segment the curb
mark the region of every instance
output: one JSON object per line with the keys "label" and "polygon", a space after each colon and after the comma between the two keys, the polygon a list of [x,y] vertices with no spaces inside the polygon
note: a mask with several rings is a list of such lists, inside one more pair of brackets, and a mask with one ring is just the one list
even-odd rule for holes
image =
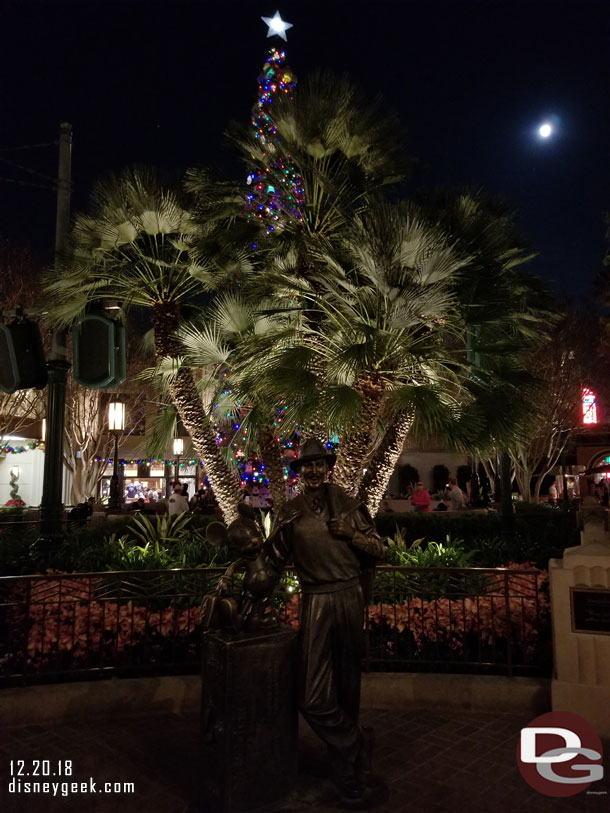
{"label": "curb", "polygon": [[[99,718],[170,713],[199,715],[202,682],[199,675],[184,675],[140,678],[113,678],[105,680],[4,689],[0,691],[0,720],[4,726],[37,725],[47,722],[87,721]],[[362,707],[383,710],[432,709],[438,711],[452,709],[521,713],[535,716],[551,709],[551,681],[546,679],[515,677],[422,673],[368,673],[362,677]]]}

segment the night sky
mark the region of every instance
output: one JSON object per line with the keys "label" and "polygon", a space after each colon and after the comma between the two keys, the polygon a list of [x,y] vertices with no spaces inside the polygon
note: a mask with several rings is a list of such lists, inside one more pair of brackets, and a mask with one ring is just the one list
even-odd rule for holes
{"label": "night sky", "polygon": [[[75,209],[85,208],[91,183],[100,175],[132,163],[149,163],[174,171],[194,165],[209,165],[236,179],[246,174],[223,141],[223,131],[231,119],[247,123],[256,94],[256,79],[270,45],[282,40],[267,38],[262,16],[272,17],[277,9],[294,27],[288,30],[287,57],[298,78],[322,67],[349,73],[371,96],[380,92],[408,130],[407,149],[416,162],[408,190],[470,187],[501,196],[519,210],[520,229],[539,255],[532,268],[555,282],[556,290],[586,295],[606,249],[603,213],[610,209],[610,82],[610,2],[558,2],[397,0],[305,2],[301,0],[147,0],[0,1],[3,38],[0,56],[0,178],[47,184],[46,180],[16,167],[16,163],[50,176],[57,172],[54,147],[13,152],[6,148],[54,141],[60,121],[70,121],[74,129],[73,172]],[[55,199],[52,191],[0,181],[0,235],[34,246],[45,262],[52,256]],[[536,136],[537,127],[549,118],[556,123],[556,134],[545,141]]]}

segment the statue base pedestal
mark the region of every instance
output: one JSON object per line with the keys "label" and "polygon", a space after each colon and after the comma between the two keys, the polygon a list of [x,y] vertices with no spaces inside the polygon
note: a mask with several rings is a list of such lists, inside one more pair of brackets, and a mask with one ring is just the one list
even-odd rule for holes
{"label": "statue base pedestal", "polygon": [[579,715],[590,723],[601,737],[610,737],[610,546],[603,525],[589,522],[581,536],[583,544],[564,550],[563,559],[550,559],[549,567],[554,647],[555,672],[551,688],[553,710],[569,711]]}
{"label": "statue base pedestal", "polygon": [[297,632],[281,627],[270,632],[246,633],[237,636],[222,632],[204,634],[202,670],[202,730],[204,749],[203,809],[215,813],[236,813],[273,803],[290,791],[296,779],[297,768],[298,718],[296,695],[295,645]]}
{"label": "statue base pedestal", "polygon": [[567,711],[577,714],[589,722],[602,738],[610,738],[610,715],[607,711],[610,707],[610,686],[583,685],[579,683],[558,680],[554,679],[551,686],[552,700],[552,710]]}

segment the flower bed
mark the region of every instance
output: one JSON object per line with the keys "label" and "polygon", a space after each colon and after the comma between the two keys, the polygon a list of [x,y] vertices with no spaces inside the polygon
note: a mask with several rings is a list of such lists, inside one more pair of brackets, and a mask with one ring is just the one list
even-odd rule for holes
{"label": "flower bed", "polygon": [[74,672],[105,669],[153,670],[157,667],[175,665],[185,667],[198,664],[200,643],[199,614],[200,595],[209,588],[210,572],[196,571],[185,592],[183,584],[172,593],[162,581],[175,581],[181,572],[152,572],[127,575],[127,582],[117,580],[116,575],[90,574],[57,578],[36,578],[5,580],[12,583],[0,597],[0,602],[5,608],[0,639],[0,674],[8,677],[17,675]]}
{"label": "flower bed", "polygon": [[[199,663],[200,648],[199,605],[202,596],[213,588],[221,569],[189,571],[157,571],[0,579],[0,674],[3,678],[85,672],[106,669],[158,671],[166,667],[190,670]],[[367,666],[380,669],[401,668],[416,664],[464,663],[473,666],[496,665],[509,672],[513,667],[544,668],[550,639],[548,595],[545,572],[531,570],[528,565],[512,566],[510,571],[381,567],[373,590],[374,600],[367,608]],[[278,597],[282,621],[297,628],[300,598],[294,577],[287,574]],[[467,591],[475,586],[481,591],[477,594]]]}
{"label": "flower bed", "polygon": [[[436,662],[534,667],[547,671],[550,667],[550,603],[548,591],[548,575],[546,571],[534,571],[530,563],[518,565],[511,563],[505,573],[472,571],[482,589],[480,594],[467,595],[464,579],[459,578],[445,590],[449,595],[430,596],[430,576],[422,570],[418,572],[421,590],[416,594],[413,579],[407,588],[412,594],[393,602],[390,595],[375,600],[367,609],[367,660],[370,666],[398,667],[407,664]],[[298,629],[299,596],[295,594],[283,607],[280,614],[285,623]],[[378,576],[377,581],[385,575],[383,570]],[[448,579],[449,573],[441,575]]]}

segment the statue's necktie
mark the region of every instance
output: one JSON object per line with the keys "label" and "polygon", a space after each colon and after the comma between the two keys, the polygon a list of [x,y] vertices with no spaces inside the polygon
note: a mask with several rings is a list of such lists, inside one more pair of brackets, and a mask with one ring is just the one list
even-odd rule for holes
{"label": "statue's necktie", "polygon": [[318,496],[312,498],[311,504],[311,508],[315,514],[320,514],[324,511],[324,504],[322,500]]}

